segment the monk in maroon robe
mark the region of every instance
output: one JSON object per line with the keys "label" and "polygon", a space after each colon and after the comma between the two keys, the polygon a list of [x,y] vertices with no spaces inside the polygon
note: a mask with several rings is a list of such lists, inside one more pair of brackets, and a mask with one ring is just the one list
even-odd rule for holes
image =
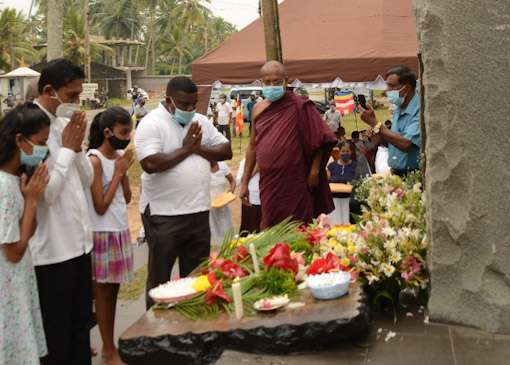
{"label": "monk in maroon robe", "polygon": [[275,61],[270,61],[262,67],[261,74],[264,85],[263,92],[266,99],[255,105],[252,114],[252,131],[246,155],[246,164],[241,186],[240,196],[244,204],[248,204],[248,183],[256,162],[259,167],[262,217],[261,228],[263,229],[277,224],[289,217],[304,223],[309,223],[322,213],[329,214],[334,208],[331,192],[329,186],[325,167],[337,139],[321,118],[312,101],[286,90],[287,76],[283,65]]}

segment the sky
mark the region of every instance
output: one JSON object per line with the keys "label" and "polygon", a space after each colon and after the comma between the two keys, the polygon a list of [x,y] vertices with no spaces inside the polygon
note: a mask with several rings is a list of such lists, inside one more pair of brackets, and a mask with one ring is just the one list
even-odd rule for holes
{"label": "sky", "polygon": [[[216,16],[220,16],[235,25],[238,29],[242,29],[253,21],[258,18],[258,6],[259,0],[210,0],[210,4],[206,4]],[[24,11],[27,15],[30,7],[31,0],[0,0],[0,9],[7,7],[12,7]],[[279,0],[281,3],[283,0]]]}

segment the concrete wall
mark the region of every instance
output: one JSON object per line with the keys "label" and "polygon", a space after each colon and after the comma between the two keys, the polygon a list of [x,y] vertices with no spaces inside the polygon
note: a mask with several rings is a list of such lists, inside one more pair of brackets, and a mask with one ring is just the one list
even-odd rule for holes
{"label": "concrete wall", "polygon": [[145,90],[151,95],[163,96],[165,94],[166,88],[168,81],[173,77],[168,75],[140,75],[133,72],[132,79],[132,84],[137,86]]}
{"label": "concrete wall", "polygon": [[427,169],[426,179],[427,215],[431,247],[429,254],[432,281],[429,308],[431,319],[461,323],[496,332],[510,333],[510,102],[508,97],[510,82],[510,0],[415,0],[418,34],[424,67],[425,112]]}

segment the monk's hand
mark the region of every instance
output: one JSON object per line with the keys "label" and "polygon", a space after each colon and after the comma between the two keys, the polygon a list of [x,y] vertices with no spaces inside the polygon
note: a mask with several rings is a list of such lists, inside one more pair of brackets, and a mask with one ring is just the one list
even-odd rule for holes
{"label": "monk's hand", "polygon": [[248,185],[246,184],[241,184],[239,194],[239,196],[243,205],[247,206],[251,206],[251,204],[249,201],[249,192]]}
{"label": "monk's hand", "polygon": [[312,169],[310,172],[307,180],[308,186],[311,189],[315,189],[319,184],[319,172]]}
{"label": "monk's hand", "polygon": [[378,122],[376,117],[375,112],[371,105],[367,104],[367,110],[360,106],[362,105],[359,106],[360,112],[360,118],[367,124],[372,127],[374,127]]}

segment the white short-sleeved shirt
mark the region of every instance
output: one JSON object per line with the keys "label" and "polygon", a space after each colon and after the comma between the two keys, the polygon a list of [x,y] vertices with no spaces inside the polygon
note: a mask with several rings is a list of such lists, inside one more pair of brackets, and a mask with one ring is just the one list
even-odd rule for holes
{"label": "white short-sleeved shirt", "polygon": [[223,105],[221,102],[217,104],[216,109],[216,110],[218,114],[218,124],[223,125],[228,125],[230,122],[230,115],[233,111],[231,105],[227,102],[226,101]]}
{"label": "white short-sleeved shirt", "polygon": [[[140,212],[143,213],[149,204],[151,215],[158,215],[169,216],[191,214],[210,210],[210,193],[209,193],[211,173],[210,162],[200,156],[193,154],[172,168],[166,171],[152,174],[142,173],[142,191],[140,201]],[[136,131],[135,138],[135,144],[137,157],[140,162],[147,157],[157,153],[170,153],[182,147],[183,140],[188,132],[191,123],[183,127],[175,121],[164,105],[160,105],[147,115]],[[193,121],[200,123],[202,130],[202,145],[211,146],[228,143],[227,139],[221,134],[217,130],[204,115],[196,113]]]}
{"label": "white short-sleeved shirt", "polygon": [[[252,176],[250,180],[248,185],[249,195],[249,200],[250,204],[255,205],[261,205],[260,196],[259,183],[260,179],[260,175],[258,172]],[[236,182],[240,185],[242,181],[242,177],[244,173],[245,165],[245,158],[240,163],[236,178]]]}

